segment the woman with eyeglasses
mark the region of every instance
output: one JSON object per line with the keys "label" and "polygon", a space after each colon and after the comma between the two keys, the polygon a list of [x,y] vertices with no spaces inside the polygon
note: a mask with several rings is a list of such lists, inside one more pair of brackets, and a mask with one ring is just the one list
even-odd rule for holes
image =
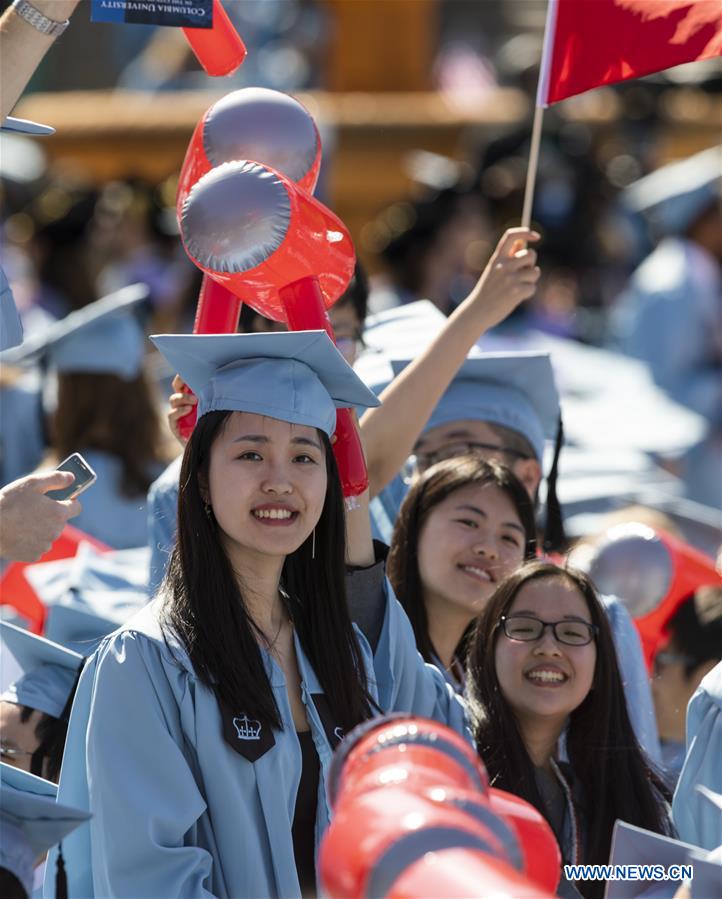
{"label": "woman with eyeglasses", "polygon": [[[629,718],[609,623],[591,582],[585,574],[536,560],[521,567],[500,584],[481,615],[470,641],[467,662],[467,689],[476,743],[493,785],[519,795],[537,807],[548,820],[559,841],[564,864],[607,864],[616,819],[662,834],[673,833],[668,806],[670,796],[662,778],[649,763],[638,744]],[[577,881],[575,887],[585,897],[602,896],[604,881]],[[571,885],[566,885],[567,895],[574,895]]]}
{"label": "woman with eyeglasses", "polygon": [[464,689],[463,656],[463,639],[473,621],[481,612],[498,584],[527,559],[534,557],[536,534],[532,501],[523,485],[507,467],[470,455],[440,462],[424,473],[412,486],[401,508],[393,534],[387,567],[389,579],[412,624],[418,650],[427,662],[437,665],[458,692]]}

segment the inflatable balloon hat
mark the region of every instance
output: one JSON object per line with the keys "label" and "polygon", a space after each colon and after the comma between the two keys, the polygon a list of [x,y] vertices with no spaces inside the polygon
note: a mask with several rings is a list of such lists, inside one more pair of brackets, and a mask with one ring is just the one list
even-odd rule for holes
{"label": "inflatable balloon hat", "polygon": [[[179,227],[184,204],[191,189],[202,176],[221,164],[238,160],[252,160],[262,162],[283,173],[292,181],[311,194],[316,187],[321,162],[321,142],[315,123],[307,109],[295,99],[280,92],[264,88],[244,88],[230,93],[210,106],[197,125],[188,147],[180,175],[176,199]],[[242,300],[221,284],[204,275],[193,333],[231,333],[237,330]],[[179,421],[180,434],[187,439],[195,426],[196,407]]]}
{"label": "inflatable balloon hat", "polygon": [[[479,896],[482,883],[484,894],[514,897],[552,897],[559,878],[560,853],[550,827],[535,809],[518,799],[537,826],[533,842],[523,842],[533,831],[527,830],[520,839],[521,829],[492,807],[486,773],[475,751],[463,738],[450,729],[433,721],[396,715],[373,720],[355,729],[336,750],[329,774],[328,789],[335,816],[322,841],[319,854],[319,871],[324,893],[343,899],[364,899],[368,897],[398,897]],[[537,880],[529,879],[536,863]]]}
{"label": "inflatable balloon hat", "polygon": [[206,73],[211,76],[227,76],[236,71],[243,62],[247,54],[246,47],[234,27],[219,0],[213,0],[212,13],[212,28],[186,28],[182,29],[189,44]]}
{"label": "inflatable balloon hat", "polygon": [[308,193],[313,193],[317,182],[321,161],[321,143],[317,127],[311,115],[303,105],[288,95],[271,89],[252,87],[233,91],[211,105],[198,122],[188,146],[179,178],[176,201],[178,220],[182,217],[183,205],[191,189],[202,176],[223,163],[244,160],[260,162],[280,172]]}
{"label": "inflatable balloon hat", "polygon": [[[288,323],[291,330],[324,329],[334,338],[326,310],[343,294],[353,274],[355,259],[353,245],[345,226],[332,212],[278,171],[256,162],[240,161],[220,164],[201,178],[191,189],[183,205],[180,223],[181,236],[188,256],[205,274],[267,317]],[[349,505],[368,485],[362,447],[349,410],[339,410],[333,446],[345,496]]]}
{"label": "inflatable balloon hat", "polygon": [[639,631],[647,664],[651,672],[655,655],[667,637],[667,625],[679,607],[697,588],[707,585],[722,585],[722,575],[716,571],[714,560],[670,534],[639,523],[626,523],[608,529],[592,558],[584,565],[600,593],[619,597],[625,604]]}

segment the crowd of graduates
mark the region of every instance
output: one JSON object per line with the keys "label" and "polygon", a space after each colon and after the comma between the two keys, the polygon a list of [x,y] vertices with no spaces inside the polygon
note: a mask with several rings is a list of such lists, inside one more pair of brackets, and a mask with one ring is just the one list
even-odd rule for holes
{"label": "crowd of graduates", "polygon": [[[371,292],[361,265],[329,315],[336,345],[324,331],[293,331],[244,307],[238,334],[189,335],[196,276],[148,249],[149,206],[133,207],[141,192],[117,185],[95,198],[83,234],[107,260],[85,284],[59,265],[63,249],[47,244],[33,269],[32,254],[10,256],[2,275],[0,515],[3,668],[0,701],[0,888],[11,897],[311,896],[323,891],[317,850],[333,818],[327,780],[335,751],[354,727],[396,711],[450,726],[477,752],[492,785],[528,801],[551,827],[563,865],[608,863],[616,821],[638,828],[666,860],[665,847],[680,840],[700,863],[718,865],[722,831],[722,579],[719,569],[719,415],[722,408],[722,152],[714,148],[634,184],[627,202],[657,227],[658,246],[631,279],[618,307],[618,339],[630,357],[578,345],[522,313],[543,279],[545,235],[527,228],[506,229],[475,279],[453,254],[478,245],[476,189],[444,188],[385,240],[390,279]],[[337,410],[351,408],[364,454],[369,486],[349,497],[334,451]],[[49,492],[73,484],[54,467],[78,451],[98,477],[80,496],[54,500]],[[556,895],[602,897],[606,883],[569,877],[562,866]],[[634,392],[643,407],[640,438],[625,444],[624,406],[634,407]],[[690,882],[657,884],[661,896],[709,896]],[[23,285],[48,286],[54,277],[79,293],[35,290],[35,301],[23,304]],[[624,373],[624,392],[604,393],[616,367]],[[73,550],[52,554],[61,531]],[[30,125],[6,117],[4,127],[26,132]]]}

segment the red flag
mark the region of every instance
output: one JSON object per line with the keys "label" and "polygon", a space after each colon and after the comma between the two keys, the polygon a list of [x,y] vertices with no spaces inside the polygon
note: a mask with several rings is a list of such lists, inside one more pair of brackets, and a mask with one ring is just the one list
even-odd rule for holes
{"label": "red flag", "polygon": [[549,5],[537,105],[545,106],[596,87],[646,75],[685,63],[722,55],[722,0],[549,0]]}

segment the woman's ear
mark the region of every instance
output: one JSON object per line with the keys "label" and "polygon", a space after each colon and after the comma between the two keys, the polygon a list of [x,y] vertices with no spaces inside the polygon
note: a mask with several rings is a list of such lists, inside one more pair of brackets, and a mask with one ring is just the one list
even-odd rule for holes
{"label": "woman's ear", "polygon": [[532,457],[527,459],[517,460],[512,467],[514,473],[524,485],[531,498],[536,497],[542,474],[542,470],[538,461]]}

